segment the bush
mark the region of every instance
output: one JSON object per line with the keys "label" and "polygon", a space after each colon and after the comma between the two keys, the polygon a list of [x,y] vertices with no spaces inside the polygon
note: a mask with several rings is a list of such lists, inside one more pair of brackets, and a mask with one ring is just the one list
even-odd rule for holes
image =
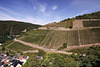
{"label": "bush", "polygon": [[64,43],[63,46],[58,49],[59,50],[66,48],[67,48],[67,43]]}
{"label": "bush", "polygon": [[39,50],[38,55],[38,56],[42,56],[46,54],[45,53],[43,50]]}

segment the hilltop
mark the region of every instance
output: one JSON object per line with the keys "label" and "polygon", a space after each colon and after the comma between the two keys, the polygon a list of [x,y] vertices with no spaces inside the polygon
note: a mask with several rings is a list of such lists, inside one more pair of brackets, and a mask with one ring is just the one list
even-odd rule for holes
{"label": "hilltop", "polygon": [[59,27],[72,28],[73,24],[72,22],[75,20],[80,19],[100,19],[100,11],[96,11],[98,12],[94,12],[89,14],[80,15],[72,18],[68,18],[60,21],[61,22],[53,22],[45,25],[43,26],[50,27]]}
{"label": "hilltop", "polygon": [[36,29],[42,25],[38,25],[24,22],[18,21],[0,21],[0,42],[2,43],[8,40],[9,40],[9,38],[6,36],[10,36],[11,38],[10,39],[13,37],[16,35],[18,35],[22,33],[22,30],[23,32],[26,28],[27,31],[32,29]]}

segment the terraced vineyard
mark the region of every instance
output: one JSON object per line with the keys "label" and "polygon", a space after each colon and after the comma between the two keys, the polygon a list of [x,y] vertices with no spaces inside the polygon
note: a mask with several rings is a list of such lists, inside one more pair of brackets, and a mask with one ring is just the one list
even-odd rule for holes
{"label": "terraced vineyard", "polygon": [[29,50],[34,50],[36,48],[33,49],[33,48],[22,44],[18,42],[16,42],[7,47],[8,48],[15,51],[25,51]]}
{"label": "terraced vineyard", "polygon": [[96,28],[94,29],[82,30],[80,30],[80,36],[81,44],[89,44],[96,43],[100,43],[100,28]]}
{"label": "terraced vineyard", "polygon": [[53,31],[53,32],[50,37],[48,41],[46,42],[45,47],[53,48],[57,48],[56,49],[60,47],[66,42],[68,41],[68,32],[66,31]]}
{"label": "terraced vineyard", "polygon": [[60,22],[56,24],[59,26],[57,27],[65,27],[65,25],[66,27],[65,22]]}
{"label": "terraced vineyard", "polygon": [[59,30],[61,31],[55,30],[32,30],[28,32],[27,32],[21,37],[19,39],[27,42],[37,44],[47,48],[53,49],[57,49],[62,46],[63,46],[64,43],[67,43],[68,46],[77,46],[86,44],[99,43],[100,43],[100,33],[99,35],[100,31],[100,28],[95,28],[93,29],[85,29],[81,30],[77,31],[79,30],[75,31],[77,30],[71,31],[63,31]]}
{"label": "terraced vineyard", "polygon": [[72,46],[79,45],[79,40],[78,35],[78,31],[69,31],[68,40],[68,46]]}
{"label": "terraced vineyard", "polygon": [[30,43],[41,44],[42,40],[43,41],[50,31],[48,30],[32,30],[28,32],[26,32],[26,34],[21,36],[19,39]]}
{"label": "terraced vineyard", "polygon": [[83,26],[86,27],[100,27],[100,21],[83,21]]}

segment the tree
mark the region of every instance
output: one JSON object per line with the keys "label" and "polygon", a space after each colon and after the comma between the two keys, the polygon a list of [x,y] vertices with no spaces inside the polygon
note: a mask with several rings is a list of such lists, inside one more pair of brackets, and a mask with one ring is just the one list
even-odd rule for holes
{"label": "tree", "polygon": [[39,50],[38,55],[38,56],[42,56],[46,54],[45,53],[43,50]]}

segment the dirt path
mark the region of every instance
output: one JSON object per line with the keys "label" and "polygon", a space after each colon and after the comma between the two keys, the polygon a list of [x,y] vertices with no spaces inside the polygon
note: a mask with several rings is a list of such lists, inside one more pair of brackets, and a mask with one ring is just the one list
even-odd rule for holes
{"label": "dirt path", "polygon": [[11,42],[10,44],[5,47],[6,48],[14,43],[15,42]]}
{"label": "dirt path", "polygon": [[44,43],[47,38],[48,38],[52,31],[52,29],[47,35],[43,41],[42,41],[40,45],[43,45],[41,44],[45,45],[43,43]]}
{"label": "dirt path", "polygon": [[[25,42],[20,40],[14,39],[15,42],[19,42],[23,44],[34,48],[41,49],[46,52],[48,52],[58,53],[70,55],[73,53],[71,52],[65,52],[65,50],[70,50],[80,48],[86,48],[93,45],[100,45],[100,43],[88,44],[77,46],[67,46],[69,47],[62,50],[62,51],[54,49],[50,49],[42,47],[36,44],[33,44]],[[76,54],[77,56],[77,53]]]}
{"label": "dirt path", "polygon": [[50,38],[54,32],[54,30],[53,30],[46,41],[43,46],[44,47]]}
{"label": "dirt path", "polygon": [[35,48],[41,49],[46,52],[49,52],[58,53],[70,55],[73,53],[71,52],[67,52],[58,50],[45,48],[41,47],[36,44],[33,44],[25,42],[20,40],[14,39],[15,42],[19,42],[25,45]]}
{"label": "dirt path", "polygon": [[81,45],[80,33],[78,28],[78,40],[79,38],[78,42],[79,40],[79,45]]}
{"label": "dirt path", "polygon": [[96,43],[92,44],[88,44],[76,46],[69,46],[66,48],[61,50],[64,50],[62,51],[69,50],[75,49],[80,48],[78,49],[83,48],[88,48],[89,46],[96,45],[100,45],[100,43]]}
{"label": "dirt path", "polygon": [[36,53],[40,50],[32,50],[30,51],[23,51],[23,53]]}

